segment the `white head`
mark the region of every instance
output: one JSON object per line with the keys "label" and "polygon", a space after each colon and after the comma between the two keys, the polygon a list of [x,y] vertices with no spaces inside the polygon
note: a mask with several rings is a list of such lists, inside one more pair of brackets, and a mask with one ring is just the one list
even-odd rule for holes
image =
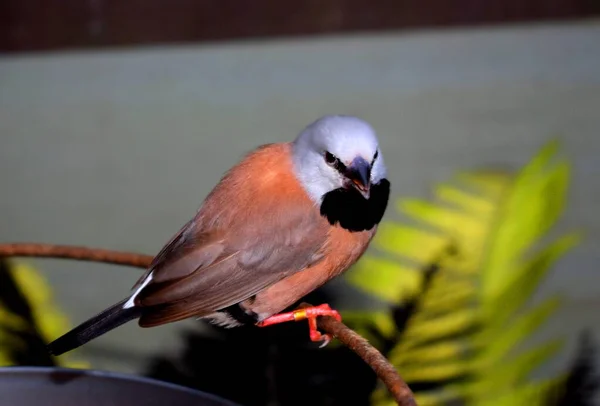
{"label": "white head", "polygon": [[322,117],[304,129],[293,142],[293,158],[296,174],[310,196],[316,203],[320,203],[323,197],[327,193],[340,188],[355,188],[362,194],[365,199],[369,199],[371,185],[377,184],[386,177],[386,169],[375,132],[368,123],[356,117],[336,115]]}

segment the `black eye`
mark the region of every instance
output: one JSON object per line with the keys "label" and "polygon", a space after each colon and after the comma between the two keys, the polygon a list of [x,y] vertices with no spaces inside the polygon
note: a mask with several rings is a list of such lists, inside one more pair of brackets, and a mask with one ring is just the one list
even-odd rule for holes
{"label": "black eye", "polygon": [[379,155],[378,150],[377,150],[374,155],[372,162],[373,163],[374,163],[378,156]]}
{"label": "black eye", "polygon": [[324,157],[326,162],[331,165],[335,165],[338,160],[338,158],[334,155],[327,151],[325,151]]}

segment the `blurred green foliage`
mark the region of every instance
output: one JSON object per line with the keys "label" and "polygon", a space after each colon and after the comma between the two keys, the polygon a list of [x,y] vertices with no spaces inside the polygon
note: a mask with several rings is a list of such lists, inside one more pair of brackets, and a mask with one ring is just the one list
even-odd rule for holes
{"label": "blurred green foliage", "polygon": [[72,327],[66,315],[61,311],[53,300],[51,289],[44,277],[35,268],[21,261],[14,261],[0,260],[0,366],[57,366],[77,368],[87,368],[89,363],[76,359],[72,354],[59,358],[50,356],[46,348],[47,343]]}
{"label": "blurred green foliage", "polygon": [[[367,255],[347,275],[347,280],[360,290],[393,306],[403,306],[405,313],[400,324],[397,315],[387,310],[371,311],[347,311],[343,313],[344,321],[382,350],[415,391],[419,406],[449,405],[506,406],[547,404],[547,394],[565,382],[565,374],[533,381],[531,373],[560,351],[563,343],[560,339],[552,339],[525,350],[518,347],[559,309],[562,297],[554,295],[532,304],[529,299],[557,260],[579,241],[578,233],[571,233],[549,240],[547,235],[563,211],[571,169],[568,161],[558,156],[558,142],[550,142],[526,165],[515,174],[498,171],[476,171],[457,174],[451,181],[434,187],[435,200],[403,199],[397,202],[396,208],[410,219],[407,223],[387,222],[382,224],[373,244],[380,253]],[[378,386],[371,397],[373,406],[385,406],[394,404],[384,387]]]}

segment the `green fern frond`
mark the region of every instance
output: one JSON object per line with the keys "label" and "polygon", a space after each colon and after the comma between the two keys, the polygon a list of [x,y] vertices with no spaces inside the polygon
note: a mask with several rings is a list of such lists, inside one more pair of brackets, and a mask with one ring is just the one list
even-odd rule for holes
{"label": "green fern frond", "polygon": [[[378,315],[385,323],[385,334],[379,335],[396,341],[387,355],[409,384],[429,382],[428,389],[416,392],[419,405],[442,405],[456,402],[467,405],[535,405],[547,388],[560,382],[561,376],[542,382],[529,382],[532,371],[561,350],[563,341],[553,340],[526,351],[517,352],[515,348],[559,309],[560,297],[553,297],[533,306],[527,306],[527,302],[554,264],[581,240],[577,233],[567,234],[549,243],[543,240],[562,213],[571,170],[568,161],[558,158],[559,144],[554,141],[547,144],[531,161],[515,174],[498,171],[477,171],[460,173],[451,182],[437,185],[434,190],[435,201],[404,199],[397,202],[397,209],[409,218],[410,224],[384,222],[373,244],[386,258],[370,254],[348,273],[347,280],[358,289],[393,306],[407,306],[411,314],[402,330],[391,331],[389,324],[393,319]],[[344,320],[362,333],[369,317],[363,312],[360,319],[344,312]],[[378,388],[371,399],[376,406],[391,404],[382,387]],[[440,258],[439,254],[449,245],[456,247],[454,254]],[[431,267],[435,262],[437,271],[427,275],[417,270]]]}

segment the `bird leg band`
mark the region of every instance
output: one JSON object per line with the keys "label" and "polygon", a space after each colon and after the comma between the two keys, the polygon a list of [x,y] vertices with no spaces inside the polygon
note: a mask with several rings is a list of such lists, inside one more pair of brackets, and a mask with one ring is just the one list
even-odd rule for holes
{"label": "bird leg band", "polygon": [[330,334],[323,334],[317,330],[317,317],[326,316],[333,317],[339,321],[341,321],[341,316],[337,311],[332,309],[328,304],[323,304],[318,306],[301,308],[293,311],[274,315],[258,323],[257,326],[264,327],[291,321],[299,321],[307,319],[309,326],[309,332],[311,341],[324,343],[319,347],[324,347],[330,342],[332,338]]}

